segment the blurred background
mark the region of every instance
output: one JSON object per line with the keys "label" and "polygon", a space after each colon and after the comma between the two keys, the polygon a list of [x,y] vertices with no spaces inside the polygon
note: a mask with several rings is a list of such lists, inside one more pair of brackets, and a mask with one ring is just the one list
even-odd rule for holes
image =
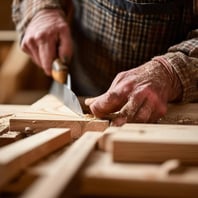
{"label": "blurred background", "polygon": [[1,0],[0,3],[0,104],[31,104],[33,103],[44,95],[47,94],[50,87],[51,82],[51,78],[47,77],[42,70],[35,65],[27,55],[23,53],[19,46],[17,39],[17,35],[15,31],[15,27],[12,21],[11,14],[11,10],[12,0]]}

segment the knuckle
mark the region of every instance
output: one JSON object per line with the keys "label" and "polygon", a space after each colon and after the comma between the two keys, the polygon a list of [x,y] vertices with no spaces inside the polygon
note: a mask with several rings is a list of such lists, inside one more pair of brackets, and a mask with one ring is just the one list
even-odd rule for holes
{"label": "knuckle", "polygon": [[68,27],[66,23],[62,23],[58,25],[58,29],[62,31],[64,31],[68,30]]}
{"label": "knuckle", "polygon": [[38,42],[41,41],[43,41],[45,39],[46,35],[46,33],[42,32],[37,32],[34,37],[34,40]]}
{"label": "knuckle", "polygon": [[165,115],[167,111],[167,106],[165,105],[161,105],[159,109],[159,114],[158,112],[159,116],[160,117],[161,117]]}

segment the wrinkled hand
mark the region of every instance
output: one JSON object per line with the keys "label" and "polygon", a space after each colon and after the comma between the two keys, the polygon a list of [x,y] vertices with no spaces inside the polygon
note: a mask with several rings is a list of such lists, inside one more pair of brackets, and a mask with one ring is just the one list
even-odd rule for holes
{"label": "wrinkled hand", "polygon": [[174,71],[170,71],[170,68],[168,69],[159,62],[152,60],[137,68],[122,72],[117,75],[112,84],[106,93],[97,97],[88,99],[84,102],[90,107],[90,109],[95,116],[101,118],[113,112],[117,112],[116,117],[113,121],[113,125],[121,125],[127,122],[155,122],[166,113],[167,109],[167,102],[172,101],[178,98],[181,94],[181,86],[180,82],[178,78],[174,73]]}
{"label": "wrinkled hand", "polygon": [[65,56],[67,59],[71,59],[72,53],[72,41],[71,37],[70,30],[64,18],[64,12],[58,9],[47,9],[38,12],[33,18],[29,24],[27,28],[24,36],[21,43],[21,47],[23,51],[30,55],[35,62],[38,66],[42,67],[47,75],[51,75],[51,66],[53,61],[57,56],[63,60],[61,61],[65,61]]}

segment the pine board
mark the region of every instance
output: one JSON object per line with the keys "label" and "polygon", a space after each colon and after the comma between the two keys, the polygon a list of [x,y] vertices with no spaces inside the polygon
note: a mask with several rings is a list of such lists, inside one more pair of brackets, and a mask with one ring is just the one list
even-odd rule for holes
{"label": "pine board", "polygon": [[112,197],[142,197],[146,198],[148,197],[157,198],[161,197],[178,198],[193,198],[197,197],[198,191],[198,167],[183,167],[180,172],[168,174],[164,170],[164,164],[160,165],[156,164],[126,163],[113,162],[110,153],[99,152],[95,152],[87,164],[85,168],[81,174],[81,195],[92,197],[95,195],[99,196]]}
{"label": "pine board", "polygon": [[25,128],[29,127],[32,131],[33,134],[41,131],[48,128],[71,128],[71,134],[73,139],[79,138],[84,132],[89,131],[104,131],[109,125],[109,121],[105,120],[100,120],[93,118],[87,117],[84,113],[83,115],[79,115],[75,113],[68,108],[60,101],[54,96],[49,94],[45,96],[32,105],[28,110],[22,113],[16,114],[16,116],[10,119],[10,130],[19,131],[24,132]]}
{"label": "pine board", "polygon": [[68,129],[49,129],[40,133],[24,139],[11,144],[1,148],[0,151],[0,173],[1,177],[0,184],[0,188],[13,178],[25,168],[29,166],[31,164],[35,162],[61,147],[65,145],[71,141],[71,137],[70,130]]}
{"label": "pine board", "polygon": [[25,192],[22,197],[27,198],[36,198],[41,197],[56,198],[60,196],[66,189],[73,178],[74,177],[85,162],[85,161],[94,149],[96,145],[96,143],[101,136],[101,132],[86,132],[86,133],[69,147],[66,151],[61,154],[53,165],[53,171],[47,173],[36,182],[35,181],[34,185]]}
{"label": "pine board", "polygon": [[198,126],[190,125],[185,126],[181,125],[180,126],[172,125],[160,125],[138,124],[127,124],[122,127],[119,132],[111,136],[111,140],[109,144],[112,144],[112,153],[114,161],[133,162],[162,162],[171,159],[178,159],[184,163],[198,163]]}

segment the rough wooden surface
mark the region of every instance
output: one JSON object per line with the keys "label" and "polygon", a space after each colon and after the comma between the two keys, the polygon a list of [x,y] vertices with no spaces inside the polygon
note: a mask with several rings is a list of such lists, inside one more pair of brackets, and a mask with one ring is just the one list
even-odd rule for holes
{"label": "rough wooden surface", "polygon": [[158,123],[163,124],[175,124],[192,125],[198,125],[198,114],[197,116],[198,108],[198,103],[189,103],[185,104],[169,104],[168,106],[168,110],[165,116],[161,118],[158,122]]}
{"label": "rough wooden surface", "polygon": [[8,131],[9,129],[9,121],[12,116],[17,113],[20,112],[24,111],[24,110],[30,106],[26,105],[4,105],[0,104],[0,135]]}
{"label": "rough wooden surface", "polygon": [[163,167],[167,164],[151,164],[129,163],[123,163],[113,162],[109,153],[100,152],[96,152],[91,158],[82,172],[81,179],[82,177],[81,195],[88,195],[91,197],[95,195],[99,196],[112,197],[148,197],[157,198],[161,197],[180,198],[195,198],[198,193],[198,167],[184,167],[179,171],[174,173],[167,174]]}
{"label": "rough wooden surface", "polygon": [[117,133],[112,136],[111,141],[112,146],[113,160],[117,161],[130,162],[162,162],[171,159],[178,159],[183,162],[188,163],[198,163],[198,126],[193,126],[189,125],[185,126],[182,125],[177,127],[169,125],[150,125],[144,124],[142,125],[138,125],[139,129],[137,129],[137,125],[133,124],[127,126],[127,130],[124,128]]}
{"label": "rough wooden surface", "polygon": [[71,145],[71,147],[62,154],[60,156],[54,164],[53,168],[53,172],[47,174],[39,179],[22,197],[27,198],[35,198],[42,197],[55,198],[60,196],[61,194],[67,187],[71,181],[71,180],[76,174],[79,170],[82,165],[93,150],[94,150],[96,143],[101,136],[101,132],[86,132],[83,136]]}
{"label": "rough wooden surface", "polygon": [[0,188],[1,188],[9,181],[18,174],[22,170],[31,164],[35,162],[71,141],[71,137],[70,130],[68,129],[49,129],[40,133],[35,135],[16,142],[7,146],[1,148],[0,151],[0,173],[1,177],[0,184]]}
{"label": "rough wooden surface", "polygon": [[68,108],[60,101],[52,95],[46,95],[34,104],[27,110],[25,112],[16,114],[16,116],[10,119],[10,130],[15,131],[19,131],[23,132],[27,126],[32,130],[32,133],[36,133],[45,129],[50,128],[71,128],[72,137],[75,139],[79,137],[86,131],[103,131],[109,126],[109,122],[106,120],[100,120],[88,117],[85,115],[79,115],[75,113]]}
{"label": "rough wooden surface", "polygon": [[8,144],[10,144],[23,138],[25,136],[20,132],[13,131],[9,131],[5,133],[4,132],[1,136],[0,134],[0,147],[3,146],[4,146]]}
{"label": "rough wooden surface", "polygon": [[12,47],[8,55],[4,61],[0,69],[0,89],[1,93],[0,98],[0,103],[8,103],[10,98],[12,98],[17,91],[19,90],[22,85],[22,81],[24,76],[26,75],[28,68],[29,67],[27,67],[30,62],[30,58],[24,53],[23,53],[19,47],[19,46],[18,42],[15,42]]}

